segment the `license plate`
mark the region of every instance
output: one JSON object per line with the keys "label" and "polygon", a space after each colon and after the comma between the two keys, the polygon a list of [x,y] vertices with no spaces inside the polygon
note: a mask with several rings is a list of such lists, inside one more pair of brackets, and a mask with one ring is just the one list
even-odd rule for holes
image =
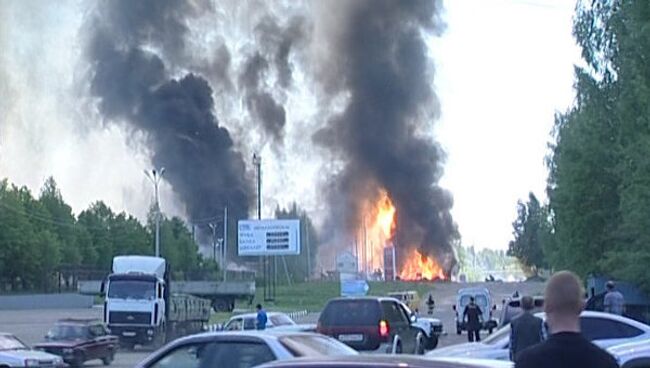
{"label": "license plate", "polygon": [[363,335],[361,334],[343,334],[338,336],[338,339],[343,342],[359,342],[363,340]]}
{"label": "license plate", "polygon": [[136,336],[136,333],[134,332],[128,331],[124,331],[123,333],[122,331],[122,336],[128,337],[132,337]]}

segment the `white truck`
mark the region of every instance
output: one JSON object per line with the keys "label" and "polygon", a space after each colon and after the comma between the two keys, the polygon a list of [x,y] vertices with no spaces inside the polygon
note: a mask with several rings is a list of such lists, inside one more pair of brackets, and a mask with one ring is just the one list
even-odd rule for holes
{"label": "white truck", "polygon": [[146,256],[118,256],[113,259],[112,272],[102,284],[102,291],[105,295],[104,308],[104,320],[113,334],[119,336],[121,345],[130,350],[135,344],[159,346],[176,337],[201,331],[210,318],[211,308],[210,300],[186,294],[178,294],[172,293],[169,276],[169,266],[164,258]]}

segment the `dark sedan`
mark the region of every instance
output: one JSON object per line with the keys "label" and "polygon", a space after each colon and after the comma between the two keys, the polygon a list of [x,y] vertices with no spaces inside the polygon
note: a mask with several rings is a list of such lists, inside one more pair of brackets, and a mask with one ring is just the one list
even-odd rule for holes
{"label": "dark sedan", "polygon": [[74,367],[78,367],[83,365],[87,361],[98,359],[102,361],[104,365],[109,365],[114,359],[118,343],[118,337],[111,335],[105,325],[100,321],[94,320],[72,319],[59,320],[46,336],[47,341],[36,345],[35,348],[53,354],[61,356],[66,363]]}

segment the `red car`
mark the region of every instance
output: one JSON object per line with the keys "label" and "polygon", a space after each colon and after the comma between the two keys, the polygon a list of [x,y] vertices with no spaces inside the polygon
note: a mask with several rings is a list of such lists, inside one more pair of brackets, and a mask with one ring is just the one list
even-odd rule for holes
{"label": "red car", "polygon": [[74,367],[78,367],[83,365],[87,361],[98,359],[102,361],[104,365],[110,365],[114,359],[118,344],[118,337],[111,335],[109,331],[104,324],[100,321],[92,319],[64,319],[57,322],[44,338],[48,341],[35,345],[35,348],[53,354],[61,356],[66,363]]}

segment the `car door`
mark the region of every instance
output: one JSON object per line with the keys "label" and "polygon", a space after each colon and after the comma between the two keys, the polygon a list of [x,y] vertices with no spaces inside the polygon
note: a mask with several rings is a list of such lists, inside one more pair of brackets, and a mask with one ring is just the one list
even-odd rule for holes
{"label": "car door", "polygon": [[381,302],[384,318],[388,322],[389,330],[390,328],[391,342],[395,335],[399,336],[402,348],[402,352],[410,352],[414,351],[414,344],[410,335],[410,322],[401,311],[397,301],[385,300]]}
{"label": "car door", "polygon": [[244,341],[240,339],[232,340],[224,340],[217,341],[195,342],[181,345],[164,352],[153,361],[144,366],[148,368],[218,368],[222,367],[235,368],[248,368],[263,364],[278,359],[273,352],[263,341]]}
{"label": "car door", "polygon": [[[402,316],[402,318],[405,318],[407,322],[407,327],[405,331],[405,336],[408,336],[409,339],[413,344],[412,348],[407,351],[416,353],[417,339],[418,333],[424,333],[420,327],[419,327],[411,321],[411,316],[407,309],[402,303],[398,303],[398,309]],[[424,338],[424,336],[421,337]]]}

